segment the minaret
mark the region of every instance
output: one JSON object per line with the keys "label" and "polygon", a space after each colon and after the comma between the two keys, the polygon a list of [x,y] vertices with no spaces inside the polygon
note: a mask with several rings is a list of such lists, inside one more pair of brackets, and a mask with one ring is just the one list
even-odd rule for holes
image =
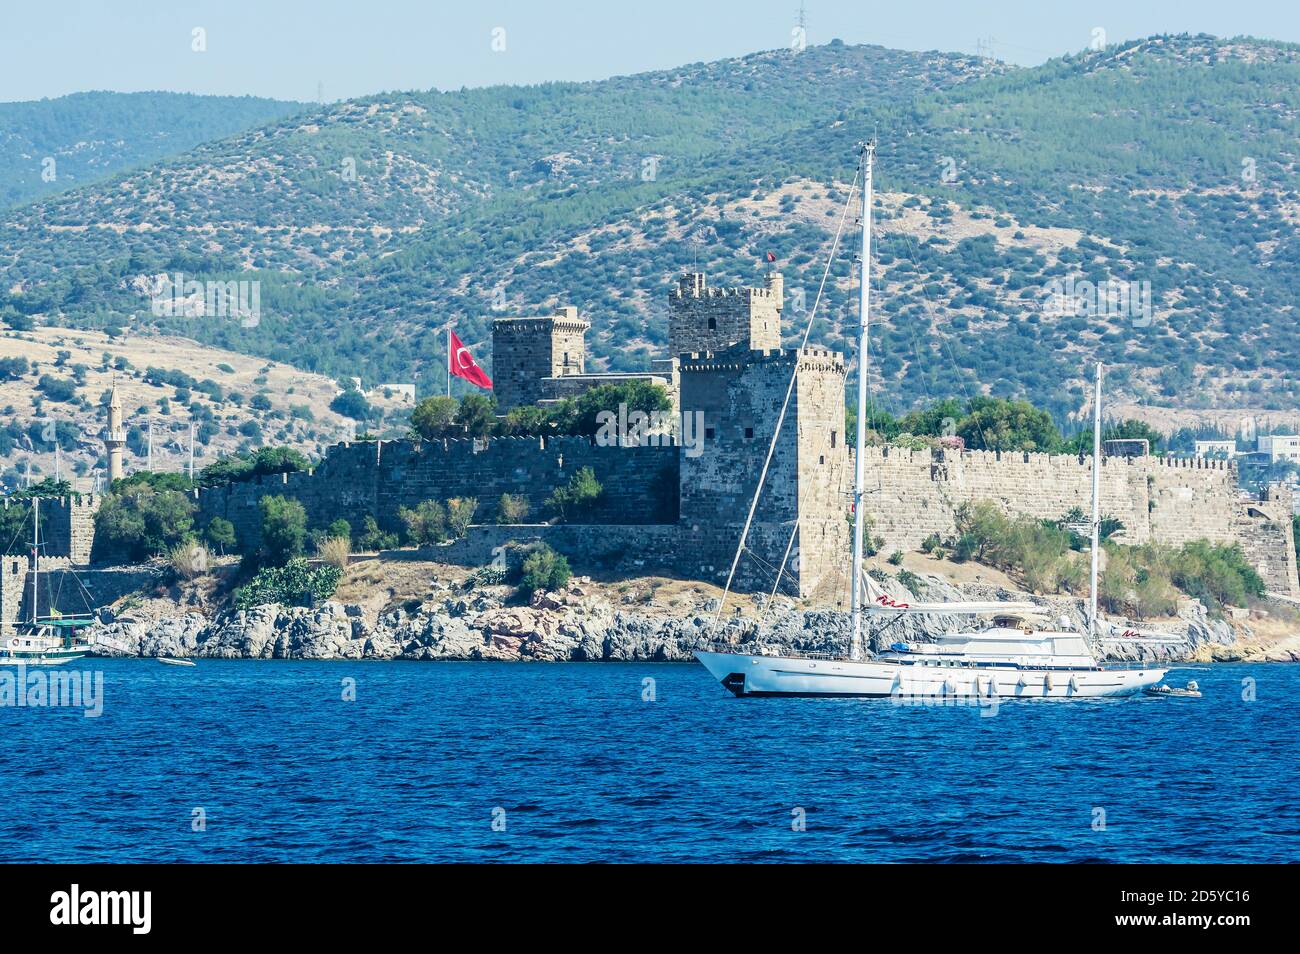
{"label": "minaret", "polygon": [[108,406],[108,420],[104,440],[108,458],[108,479],[110,488],[112,482],[123,477],[123,448],[126,442],[126,436],[123,429],[122,408],[121,400],[114,382],[110,395]]}

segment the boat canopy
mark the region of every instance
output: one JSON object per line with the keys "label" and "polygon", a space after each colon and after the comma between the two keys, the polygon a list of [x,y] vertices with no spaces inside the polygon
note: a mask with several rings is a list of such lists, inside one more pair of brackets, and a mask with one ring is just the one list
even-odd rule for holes
{"label": "boat canopy", "polygon": [[866,611],[875,615],[924,614],[984,615],[989,614],[1006,615],[1010,616],[1042,614],[1046,612],[1043,608],[1033,603],[1021,602],[967,602],[911,603],[882,596],[875,601],[863,607]]}
{"label": "boat canopy", "polygon": [[62,616],[37,620],[36,625],[71,629],[89,626],[93,621],[93,617],[87,616]]}

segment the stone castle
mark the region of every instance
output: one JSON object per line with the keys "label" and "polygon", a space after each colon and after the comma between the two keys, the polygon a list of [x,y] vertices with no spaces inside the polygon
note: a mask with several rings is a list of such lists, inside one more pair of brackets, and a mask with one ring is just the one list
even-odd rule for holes
{"label": "stone castle", "polygon": [[[737,586],[743,590],[768,591],[785,564],[785,591],[846,604],[852,438],[844,433],[846,369],[842,355],[822,349],[784,350],[780,346],[783,293],[781,275],[770,275],[764,288],[715,288],[695,273],[682,276],[669,295],[669,356],[644,373],[596,374],[586,372],[585,335],[590,326],[570,307],[546,316],[497,319],[493,329],[493,367],[499,411],[561,399],[606,382],[643,378],[665,388],[680,411],[700,421],[704,444],[696,455],[654,436],[632,444],[566,437],[372,441],[334,445],[314,471],[270,476],[195,492],[200,527],[217,516],[230,520],[245,543],[259,543],[258,500],[271,493],[300,499],[314,529],[342,517],[357,531],[369,515],[386,531],[400,529],[399,509],[430,499],[473,496],[480,500],[479,520],[467,538],[440,550],[439,559],[480,565],[507,541],[544,540],[586,568],[668,572],[715,582],[725,579],[793,373],[790,407],[738,569]],[[883,538],[884,551],[916,549],[930,534],[952,535],[957,507],[987,498],[1009,513],[1054,519],[1090,503],[1091,459],[1041,454],[868,448],[867,497],[873,535]],[[1288,492],[1278,486],[1258,500],[1241,496],[1232,462],[1125,456],[1103,458],[1103,511],[1122,520],[1126,542],[1176,544],[1198,538],[1239,543],[1271,591],[1300,598]],[[502,493],[522,495],[539,521],[548,496],[585,466],[592,469],[605,491],[580,524],[498,526],[489,522]],[[111,563],[114,556],[95,544],[93,518],[97,497],[44,502],[51,552],[75,564]],[[12,618],[12,584],[3,589],[3,616]],[[112,441],[121,429],[120,412],[108,431]],[[5,560],[0,577],[17,572]]]}

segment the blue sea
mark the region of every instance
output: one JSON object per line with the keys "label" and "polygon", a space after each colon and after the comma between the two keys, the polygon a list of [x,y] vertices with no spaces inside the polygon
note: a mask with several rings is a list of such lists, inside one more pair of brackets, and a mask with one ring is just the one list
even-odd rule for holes
{"label": "blue sea", "polygon": [[11,862],[430,862],[434,861],[625,862],[1082,862],[1279,862],[1300,860],[1300,813],[1296,811],[1300,670],[1298,665],[1223,665],[1171,672],[1171,684],[1198,679],[1204,699],[1007,703],[996,710],[897,706],[886,700],[733,699],[697,664],[374,663],[200,660],[192,670],[145,660],[86,660],[63,669],[103,673],[102,716],[56,707],[0,707],[5,753],[0,765],[0,859]]}

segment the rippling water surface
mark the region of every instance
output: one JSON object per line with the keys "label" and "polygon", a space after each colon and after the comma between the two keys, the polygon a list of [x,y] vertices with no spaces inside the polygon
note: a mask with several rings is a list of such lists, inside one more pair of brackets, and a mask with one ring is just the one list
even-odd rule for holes
{"label": "rippling water surface", "polygon": [[[1220,666],[1171,673],[1174,685],[1196,677],[1204,699],[1007,703],[992,717],[970,708],[901,708],[883,700],[732,699],[697,665],[204,661],[189,670],[146,660],[88,660],[83,668],[104,673],[104,712],[96,719],[67,708],[0,708],[5,753],[0,764],[0,858],[9,861],[1011,861],[1293,861],[1300,857],[1300,822],[1296,810],[1300,665]],[[206,816],[206,831],[192,831],[196,807]],[[342,699],[347,679],[355,679],[355,702]]]}

